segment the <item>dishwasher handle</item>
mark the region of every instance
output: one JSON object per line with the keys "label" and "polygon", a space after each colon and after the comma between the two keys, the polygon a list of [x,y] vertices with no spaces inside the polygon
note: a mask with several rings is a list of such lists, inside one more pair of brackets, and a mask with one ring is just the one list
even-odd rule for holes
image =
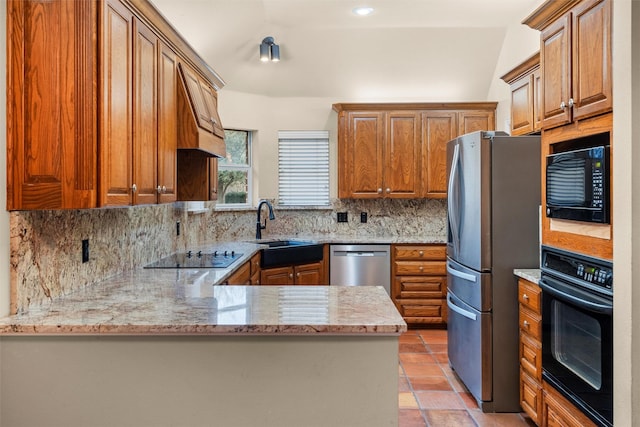
{"label": "dishwasher handle", "polygon": [[385,251],[334,251],[332,255],[334,256],[353,257],[370,257],[381,256],[385,257],[389,254]]}

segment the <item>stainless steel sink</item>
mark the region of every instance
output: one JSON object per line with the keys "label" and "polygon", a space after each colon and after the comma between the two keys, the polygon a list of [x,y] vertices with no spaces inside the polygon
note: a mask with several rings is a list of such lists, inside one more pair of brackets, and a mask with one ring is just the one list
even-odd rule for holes
{"label": "stainless steel sink", "polygon": [[323,245],[315,242],[309,241],[281,240],[258,242],[269,247],[262,249],[261,266],[264,268],[310,263],[319,261],[323,259]]}

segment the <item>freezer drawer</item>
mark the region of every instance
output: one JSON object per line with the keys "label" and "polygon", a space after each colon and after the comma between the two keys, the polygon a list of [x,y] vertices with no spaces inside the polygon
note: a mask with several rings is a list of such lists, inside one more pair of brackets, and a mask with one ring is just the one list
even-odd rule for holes
{"label": "freezer drawer", "polygon": [[450,291],[447,295],[448,315],[448,350],[449,362],[452,368],[475,398],[479,401],[492,401],[493,396],[492,379],[492,320],[491,313],[478,311],[463,302]]}
{"label": "freezer drawer", "polygon": [[481,273],[466,267],[450,258],[447,258],[447,262],[446,266],[447,272],[447,284],[450,291],[467,304],[479,311],[485,312],[492,310],[492,277],[491,273]]}

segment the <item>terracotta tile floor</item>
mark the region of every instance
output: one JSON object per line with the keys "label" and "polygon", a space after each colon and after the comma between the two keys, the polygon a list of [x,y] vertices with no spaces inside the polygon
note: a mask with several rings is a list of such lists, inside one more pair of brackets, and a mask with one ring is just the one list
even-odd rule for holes
{"label": "terracotta tile floor", "polygon": [[410,330],[400,337],[399,357],[400,361],[399,372],[399,427],[406,427],[512,427],[531,427],[535,425],[525,413],[482,413],[475,400],[453,373],[448,364],[447,349],[447,330]]}

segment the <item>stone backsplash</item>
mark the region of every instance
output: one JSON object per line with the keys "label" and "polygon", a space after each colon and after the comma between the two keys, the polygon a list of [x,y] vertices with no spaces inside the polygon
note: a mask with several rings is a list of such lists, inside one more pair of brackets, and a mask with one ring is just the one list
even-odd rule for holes
{"label": "stone backsplash", "polygon": [[[11,273],[11,313],[26,312],[29,308],[44,304],[56,297],[95,283],[114,275],[152,262],[169,254],[213,242],[255,239],[256,210],[214,210],[215,204],[210,203],[206,212],[193,214],[175,204],[82,210],[24,211],[11,212],[10,219]],[[262,237],[279,236],[337,235],[348,237],[409,237],[424,236],[426,240],[444,240],[446,236],[446,204],[444,200],[334,200],[331,209],[275,209],[276,219],[268,222]],[[85,238],[89,240],[89,261],[82,264],[82,242]],[[348,223],[337,223],[336,212],[348,212]],[[367,223],[360,223],[360,212],[367,212]],[[181,234],[176,236],[176,222],[180,222]]]}

